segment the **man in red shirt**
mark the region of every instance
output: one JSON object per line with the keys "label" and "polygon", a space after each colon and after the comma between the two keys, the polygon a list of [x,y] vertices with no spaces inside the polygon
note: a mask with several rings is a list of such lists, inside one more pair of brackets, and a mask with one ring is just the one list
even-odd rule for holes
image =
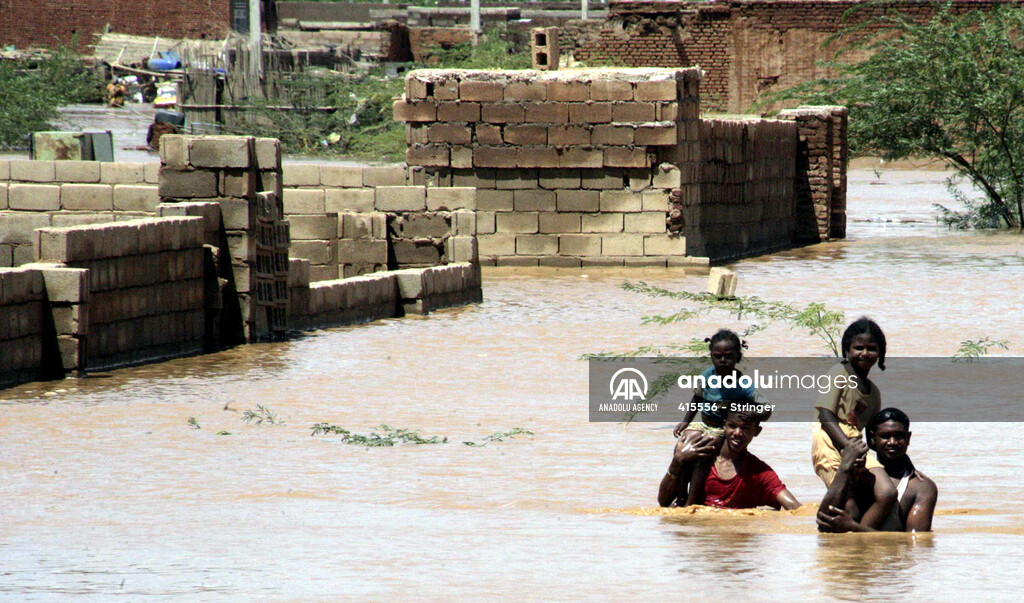
{"label": "man in red shirt", "polygon": [[[705,484],[705,504],[709,506],[735,509],[768,506],[775,508],[796,509],[800,504],[768,465],[747,450],[752,439],[761,432],[760,417],[742,412],[729,412],[724,425],[725,438]],[[715,453],[710,437],[706,435],[691,443],[684,443],[681,438],[677,444],[669,467],[660,485],[658,497],[659,504],[664,507],[677,506],[686,501],[686,484],[679,481],[678,476],[686,470],[686,466],[700,458],[712,457]]]}

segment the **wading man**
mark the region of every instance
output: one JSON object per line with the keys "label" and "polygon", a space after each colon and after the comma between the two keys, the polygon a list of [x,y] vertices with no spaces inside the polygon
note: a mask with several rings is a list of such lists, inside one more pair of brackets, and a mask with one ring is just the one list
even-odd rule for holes
{"label": "wading man", "polygon": [[[872,417],[865,430],[868,441],[897,490],[898,500],[883,524],[881,531],[930,531],[937,498],[937,487],[933,481],[917,471],[907,453],[911,436],[909,419],[906,414],[896,408],[886,408]],[[821,503],[817,518],[819,530],[826,532],[876,531],[860,524],[861,509],[871,504],[870,492],[857,486],[863,475],[863,454],[869,446],[857,439],[849,453],[844,449],[840,470]]]}
{"label": "wading man", "polygon": [[[724,423],[724,441],[705,483],[705,504],[709,506],[738,509],[768,506],[775,508],[795,509],[801,505],[785,486],[772,468],[748,451],[749,442],[761,431],[759,416],[738,412],[729,412]],[[687,498],[687,483],[678,476],[689,475],[693,462],[714,455],[711,436],[705,435],[692,442],[685,443],[682,438],[677,442],[672,460],[659,488],[658,501],[663,507],[684,505]]]}

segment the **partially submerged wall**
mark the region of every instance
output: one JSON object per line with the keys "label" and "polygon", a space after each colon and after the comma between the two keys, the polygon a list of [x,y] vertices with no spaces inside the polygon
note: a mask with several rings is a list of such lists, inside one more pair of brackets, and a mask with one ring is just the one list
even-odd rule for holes
{"label": "partially submerged wall", "polygon": [[685,257],[685,239],[669,229],[669,199],[673,190],[688,186],[680,175],[697,169],[699,69],[683,70],[623,70],[566,72],[422,70],[409,73],[405,98],[395,104],[395,118],[408,123],[407,163],[429,186],[477,188],[476,229],[482,262],[489,264],[573,266],[590,265],[691,265],[702,261]]}

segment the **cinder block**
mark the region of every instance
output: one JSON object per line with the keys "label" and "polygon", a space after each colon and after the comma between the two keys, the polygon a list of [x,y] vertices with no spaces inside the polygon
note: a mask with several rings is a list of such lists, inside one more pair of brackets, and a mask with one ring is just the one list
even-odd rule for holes
{"label": "cinder block", "polygon": [[254,228],[256,224],[256,212],[253,202],[248,200],[226,199],[221,199],[219,203],[221,214],[221,220],[223,225],[226,230],[243,230],[247,231]]}
{"label": "cinder block", "polygon": [[443,145],[437,144],[432,144],[428,145],[410,145],[406,151],[406,163],[411,166],[442,167],[447,167],[450,163],[450,152],[448,148]]}
{"label": "cinder block", "polygon": [[[475,236],[455,236],[450,238],[446,241],[447,253],[450,262],[463,262],[478,263],[479,259],[479,252],[478,241]],[[453,290],[460,290],[465,287],[453,287]]]}
{"label": "cinder block", "polygon": [[308,259],[312,266],[332,264],[336,264],[336,241],[324,241],[292,241],[289,248],[289,256],[294,257]]}
{"label": "cinder block", "polygon": [[111,211],[113,207],[113,186],[106,184],[62,184],[61,189],[61,206],[67,210],[78,210]]}
{"label": "cinder block", "polygon": [[310,282],[310,261],[300,258],[289,258],[289,267],[288,284],[289,288],[304,287],[308,287]]}
{"label": "cinder block", "polygon": [[284,189],[283,194],[284,213],[287,215],[300,214],[322,214],[326,213],[325,202],[325,191],[322,189]]}
{"label": "cinder block", "polygon": [[630,232],[657,233],[662,233],[666,231],[666,212],[645,212],[624,215],[624,232]]}
{"label": "cinder block", "polygon": [[218,186],[217,172],[210,170],[200,170],[178,171],[164,166],[160,170],[159,197],[164,198],[212,198],[217,196]]}
{"label": "cinder block", "polygon": [[516,150],[512,148],[496,147],[477,147],[474,151],[473,163],[477,167],[514,168],[518,166],[517,159]]}
{"label": "cinder block", "polygon": [[677,82],[674,80],[661,80],[659,81],[645,81],[637,82],[634,91],[634,98],[638,101],[673,101],[678,99]]}
{"label": "cinder block", "polygon": [[475,212],[476,222],[476,230],[478,234],[492,234],[496,232],[495,213],[491,211],[482,211],[478,210]]}
{"label": "cinder block", "polygon": [[541,188],[548,189],[577,189],[581,188],[581,171],[578,169],[554,169],[550,170],[542,170],[539,175],[538,182]]}
{"label": "cinder block", "polygon": [[283,185],[286,187],[316,187],[321,185],[321,169],[319,165],[311,164],[288,164],[282,166],[282,173]]}
{"label": "cinder block", "polygon": [[489,124],[476,124],[474,128],[476,144],[481,145],[501,145],[504,141],[502,131],[500,126]]}
{"label": "cinder block", "polygon": [[326,189],[325,206],[326,212],[332,213],[351,212],[367,213],[374,211],[375,194],[373,189],[365,188],[357,189]]}
{"label": "cinder block", "polygon": [[671,146],[677,144],[677,133],[676,124],[670,125],[642,125],[638,127],[634,134],[634,144],[639,145],[662,146]]}
{"label": "cinder block", "polygon": [[101,163],[93,161],[57,161],[55,164],[55,180],[59,182],[70,183],[97,183],[100,179],[100,171]]}
{"label": "cinder block", "polygon": [[608,168],[603,170],[584,170],[581,187],[585,189],[611,190],[618,189],[623,189],[625,185],[624,175],[623,174],[624,170],[612,168]]}
{"label": "cinder block", "polygon": [[362,185],[362,168],[349,166],[321,166],[321,183],[325,186],[335,186],[341,188],[360,188]]}
{"label": "cinder block", "polygon": [[556,168],[560,165],[560,158],[559,149],[552,147],[518,147],[517,154],[517,162],[520,167],[529,167],[549,169]]}
{"label": "cinder block", "polygon": [[363,168],[363,187],[369,187],[396,186],[404,186],[408,183],[404,166],[378,166],[376,167],[367,167]]}
{"label": "cinder block", "polygon": [[144,164],[138,163],[126,163],[104,162],[99,164],[101,173],[100,182],[106,184],[140,184],[145,182]]}
{"label": "cinder block", "polygon": [[565,213],[543,212],[539,214],[539,232],[544,234],[557,233],[577,233],[581,231],[581,214],[577,213]]}
{"label": "cinder block", "polygon": [[543,211],[548,212],[556,210],[556,197],[553,191],[538,189],[532,190],[518,190],[514,191],[513,200],[513,207],[515,212],[526,211]]}
{"label": "cinder block", "polygon": [[0,182],[0,210],[4,210],[8,209],[8,186],[9,186],[7,182]]}
{"label": "cinder block", "polygon": [[707,288],[708,293],[719,298],[734,298],[737,284],[737,275],[732,271],[725,268],[717,267],[710,269]]}
{"label": "cinder block", "polygon": [[472,128],[468,124],[440,122],[431,124],[427,129],[427,141],[433,143],[469,144],[472,140],[473,132]]}
{"label": "cinder block", "polygon": [[612,121],[613,112],[612,111],[613,103],[593,102],[595,103],[575,103],[569,105],[569,122],[576,124],[604,124]]}
{"label": "cinder block", "polygon": [[470,210],[459,210],[452,213],[452,229],[455,234],[461,236],[471,236],[476,235],[476,219],[475,212]]}
{"label": "cinder block", "polygon": [[683,256],[686,252],[685,237],[681,236],[657,235],[651,235],[644,238],[644,254],[650,256]]}
{"label": "cinder block", "polygon": [[630,82],[615,80],[593,80],[590,85],[590,95],[592,100],[597,101],[633,101],[633,88]]}
{"label": "cinder block", "polygon": [[415,101],[399,100],[394,102],[393,107],[393,120],[401,122],[431,122],[437,120],[437,103],[430,101]]}
{"label": "cinder block", "polygon": [[398,212],[409,211],[424,211],[426,207],[426,188],[421,186],[380,186],[376,188],[375,209],[379,211],[394,211]]}
{"label": "cinder block", "polygon": [[337,237],[338,229],[338,216],[331,214],[327,215],[322,214],[318,215],[291,215],[287,218],[290,225],[290,240],[325,240]]}
{"label": "cinder block", "polygon": [[25,264],[20,268],[38,270],[42,273],[48,299],[51,303],[71,303],[76,304],[87,303],[90,297],[89,276],[89,270],[78,268],[70,268],[53,264],[39,263]]}
{"label": "cinder block", "polygon": [[575,81],[564,81],[554,80],[547,82],[547,90],[546,92],[547,100],[559,102],[580,102],[590,100],[589,84],[587,82]]}
{"label": "cinder block", "polygon": [[562,234],[558,236],[559,242],[558,254],[562,255],[583,256],[599,256],[601,252],[601,236],[590,234]]}
{"label": "cinder block", "polygon": [[574,147],[559,149],[558,167],[565,168],[579,167],[582,168],[601,168],[604,164],[603,152],[599,149]]}
{"label": "cinder block", "polygon": [[194,167],[201,168],[250,168],[252,161],[250,150],[253,139],[249,137],[223,136],[205,136],[188,139],[190,164]]}
{"label": "cinder block", "polygon": [[538,102],[536,103],[527,103],[523,105],[525,110],[524,119],[525,123],[552,124],[563,124],[568,122],[569,118],[569,110],[567,104],[560,102]]}
{"label": "cinder block", "polygon": [[480,121],[481,117],[481,104],[474,102],[441,102],[437,108],[437,121],[444,122],[470,123]]}
{"label": "cinder block", "polygon": [[477,189],[476,200],[478,210],[499,211],[513,211],[513,190],[507,190]]}
{"label": "cinder block", "polygon": [[9,164],[10,170],[10,179],[13,181],[32,182],[55,182],[55,161],[10,160]]}
{"label": "cinder block", "polygon": [[639,234],[613,234],[613,235],[601,235],[601,255],[606,256],[640,256],[644,254],[644,236]]}
{"label": "cinder block", "polygon": [[156,186],[159,182],[159,175],[160,165],[157,163],[146,163],[143,168],[144,182]]}
{"label": "cinder block", "polygon": [[504,89],[504,99],[506,102],[513,101],[542,101],[546,100],[546,87],[543,82],[535,81],[529,81],[527,82],[510,82]]}
{"label": "cinder block", "polygon": [[437,265],[441,260],[441,252],[432,240],[402,240],[394,241],[392,245],[395,260],[399,266],[406,265]]}
{"label": "cinder block", "polygon": [[532,234],[534,235],[516,235],[516,253],[519,255],[552,255],[558,253],[558,237],[553,235]]}
{"label": "cinder block", "polygon": [[651,162],[651,157],[643,147],[609,147],[604,149],[604,165],[610,167],[632,167],[636,168],[649,166]]}
{"label": "cinder block", "polygon": [[656,211],[663,212],[668,211],[669,197],[668,193],[664,191],[646,191],[642,193],[642,207],[643,211]]}
{"label": "cinder block", "polygon": [[544,267],[567,268],[577,268],[581,267],[581,262],[580,258],[573,257],[553,256],[544,256],[539,258],[538,259],[538,265]]}
{"label": "cinder block", "polygon": [[[203,218],[203,227],[206,232],[218,232],[222,222],[222,204],[215,202],[194,202],[192,203],[177,203],[161,204],[157,206],[156,210],[159,217],[185,217],[194,216]],[[229,200],[235,207],[248,207],[249,202],[245,201]],[[156,251],[156,249],[144,249],[140,240],[140,253]],[[248,216],[243,219],[248,223]]]}
{"label": "cinder block", "polygon": [[431,187],[426,189],[426,206],[428,211],[466,209],[475,209],[476,205],[476,189],[468,187]]}
{"label": "cinder block", "polygon": [[598,125],[594,127],[592,134],[592,142],[596,145],[606,145],[627,146],[633,144],[634,130],[634,126],[614,125]]}
{"label": "cinder block", "polygon": [[548,143],[547,138],[547,128],[540,125],[512,125],[505,128],[504,139],[508,144],[521,145],[544,145]]}
{"label": "cinder block", "polygon": [[340,240],[337,244],[337,260],[339,264],[387,264],[388,244],[386,240],[378,240],[364,239],[362,240]]}
{"label": "cinder block", "polygon": [[581,231],[585,233],[615,233],[623,231],[623,214],[615,213],[600,213],[598,214],[585,214],[582,216]]}
{"label": "cinder block", "polygon": [[498,102],[502,101],[504,97],[505,81],[482,81],[464,80],[460,83],[459,94],[461,101],[488,102]]}
{"label": "cinder block", "polygon": [[471,148],[461,147],[453,147],[450,151],[450,166],[453,168],[472,168],[472,158],[473,154]]}
{"label": "cinder block", "polygon": [[417,299],[423,297],[424,291],[424,280],[423,275],[424,269],[401,269],[390,272],[397,281],[399,296],[403,299]]}
{"label": "cinder block", "polygon": [[189,165],[189,154],[187,141],[183,135],[162,135],[159,140],[161,164],[176,169],[183,169]]}
{"label": "cinder block", "polygon": [[556,207],[559,212],[594,212],[599,211],[600,194],[598,191],[582,190],[556,190]]}
{"label": "cinder block", "polygon": [[606,190],[600,192],[600,212],[639,212],[642,208],[642,199],[640,194],[624,190]]}
{"label": "cinder block", "polygon": [[652,185],[657,188],[662,188],[671,189],[681,187],[681,174],[679,169],[674,165],[666,163],[662,163],[656,169],[652,181]]}
{"label": "cinder block", "polygon": [[526,234],[537,233],[539,229],[539,222],[538,213],[534,212],[517,212],[513,213],[496,213],[496,232],[501,233],[522,233]]}
{"label": "cinder block", "polygon": [[515,254],[515,235],[506,233],[497,233],[495,234],[478,236],[479,252],[481,256],[506,256]]}
{"label": "cinder block", "polygon": [[10,167],[10,160],[0,160],[0,180],[10,180],[10,174],[11,176]]}
{"label": "cinder block", "polygon": [[548,127],[547,139],[549,144],[553,146],[565,146],[586,145],[590,145],[590,129],[576,125],[562,125]]}
{"label": "cinder block", "polygon": [[[60,186],[54,185],[31,184],[11,183],[8,188],[8,204],[10,209],[15,210],[44,211],[56,211],[60,209]],[[11,162],[14,164],[19,162]]]}
{"label": "cinder block", "polygon": [[252,198],[257,192],[257,172],[253,170],[235,169],[228,168],[220,171],[219,178],[220,178],[219,187],[220,195],[224,197],[243,198]]}
{"label": "cinder block", "polygon": [[612,121],[634,123],[650,122],[654,121],[656,113],[654,104],[649,102],[633,102],[616,104],[612,107]]}
{"label": "cinder block", "polygon": [[417,212],[401,217],[396,218],[392,224],[392,228],[401,234],[402,238],[440,238],[449,235],[451,231],[448,214],[444,213],[421,213]]}
{"label": "cinder block", "polygon": [[263,170],[275,169],[281,165],[280,141],[275,138],[255,138],[255,151],[256,165],[252,167]]}

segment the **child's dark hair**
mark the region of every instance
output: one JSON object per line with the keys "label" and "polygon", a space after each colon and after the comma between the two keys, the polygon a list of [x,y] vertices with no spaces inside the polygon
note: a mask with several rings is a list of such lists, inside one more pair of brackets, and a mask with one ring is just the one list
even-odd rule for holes
{"label": "child's dark hair", "polygon": [[712,337],[704,339],[708,344],[709,351],[716,343],[723,341],[728,341],[732,343],[736,350],[737,354],[737,362],[741,361],[743,355],[742,350],[747,347],[745,342],[740,340],[737,334],[731,330],[727,329],[719,329]]}
{"label": "child's dark hair", "polygon": [[878,345],[879,349],[879,356],[877,364],[881,370],[885,371],[886,341],[885,336],[878,324],[865,316],[862,316],[848,326],[844,332],[841,341],[841,351],[843,358],[847,357],[853,338],[859,335],[866,334],[872,337]]}
{"label": "child's dark hair", "polygon": [[903,424],[909,433],[910,426],[910,419],[906,414],[897,408],[890,407],[882,410],[874,415],[869,421],[865,429],[869,443],[874,438],[877,427],[883,423],[890,421],[894,421]]}

